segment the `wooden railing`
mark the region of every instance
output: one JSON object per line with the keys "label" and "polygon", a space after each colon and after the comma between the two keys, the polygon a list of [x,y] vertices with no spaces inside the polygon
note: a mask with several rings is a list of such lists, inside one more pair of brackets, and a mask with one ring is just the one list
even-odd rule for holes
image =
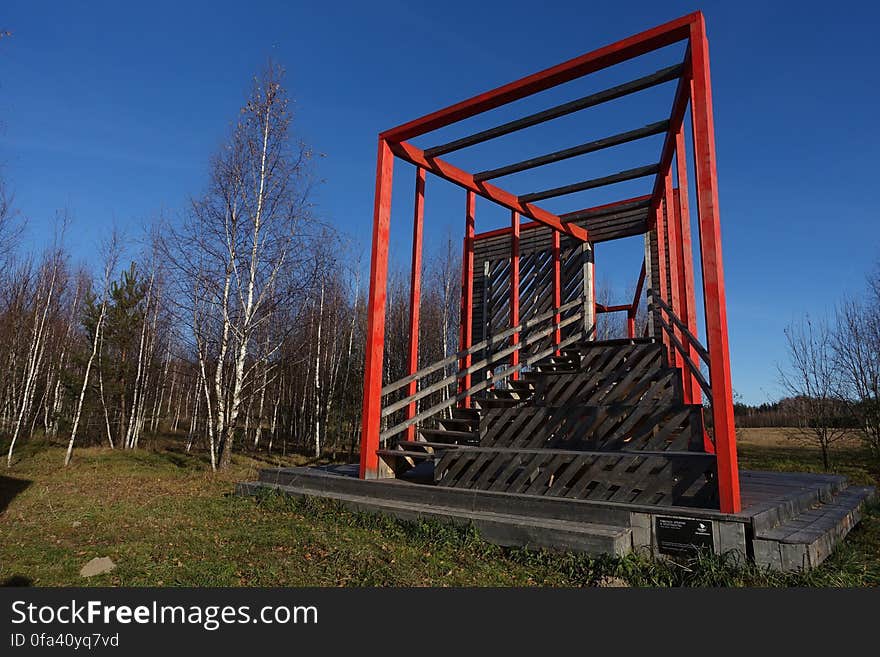
{"label": "wooden railing", "polygon": [[[649,288],[646,292],[651,300],[648,307],[649,312],[653,312],[655,320],[668,336],[670,342],[682,357],[684,363],[705,394],[708,402],[712,404],[711,377],[707,380],[703,374],[699,365],[691,357],[691,349],[696,352],[705,365],[708,372],[710,359],[708,351],[693,334],[686,324],[677,316],[669,305],[654,290]],[[683,344],[674,330],[673,325],[684,338],[688,345]],[[664,319],[664,315],[668,320]]]}
{"label": "wooden railing", "polygon": [[[394,414],[427,397],[451,388],[457,391],[441,401],[415,414],[407,413],[408,417],[381,431],[379,440],[384,441],[404,431],[411,426],[429,419],[456,404],[528,367],[559,350],[584,338],[585,334],[583,323],[585,297],[580,297],[491,336],[484,340],[385,386],[381,391],[383,402],[381,416],[385,422]],[[465,357],[479,355],[481,359],[432,383],[423,385],[432,375],[443,374],[449,366],[459,364]],[[567,326],[578,324],[564,339],[531,353],[527,352],[545,338],[555,335]],[[417,392],[386,404],[384,400],[412,382],[417,382]],[[488,376],[465,389],[458,389],[458,384],[470,375],[486,369]],[[491,347],[508,343],[513,335],[520,335],[519,341],[493,352]],[[521,352],[519,363],[511,364],[511,354]],[[503,368],[495,371],[496,364]]]}

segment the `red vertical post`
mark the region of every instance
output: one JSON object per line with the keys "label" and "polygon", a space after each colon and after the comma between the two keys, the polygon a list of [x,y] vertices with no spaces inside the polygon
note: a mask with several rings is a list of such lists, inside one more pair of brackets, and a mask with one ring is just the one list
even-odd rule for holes
{"label": "red vertical post", "polygon": [[[520,277],[520,216],[518,212],[512,210],[511,219],[511,253],[510,286],[510,322],[511,328],[515,327],[520,324],[519,309]],[[511,367],[519,364],[520,356],[518,348],[511,355]],[[520,341],[520,334],[516,331],[511,337],[511,346],[517,346]],[[519,371],[513,371],[512,380],[519,380]]]}
{"label": "red vertical post", "polygon": [[[416,173],[413,229],[412,248],[409,325],[410,336],[408,360],[408,374],[412,375],[418,371],[419,335],[419,323],[421,280],[423,228],[425,181],[425,170],[417,166]],[[406,431],[406,439],[410,441],[415,439],[416,425],[410,425]],[[412,402],[407,407],[406,418],[411,419],[416,413],[416,403]],[[417,390],[417,381],[413,380],[408,387],[408,396],[416,395]]]}
{"label": "red vertical post", "polygon": [[[675,275],[676,279],[673,284],[676,297],[676,315],[687,325],[687,318],[688,304],[685,277],[685,257],[683,245],[682,221],[680,207],[679,189],[672,189],[670,200],[670,205],[672,213],[670,221],[676,238],[675,249]],[[683,389],[683,399],[685,404],[693,403],[693,391],[694,379],[690,369],[684,366],[685,355],[680,355]],[[699,361],[694,358],[694,350],[690,340],[684,334],[680,329],[676,331],[685,350],[686,357],[698,367]]]}
{"label": "red vertical post", "polygon": [[635,316],[633,312],[629,311],[627,315],[627,336],[631,339],[635,338]]}
{"label": "red vertical post", "polygon": [[387,142],[381,138],[378,145],[377,170],[371,252],[370,284],[367,311],[367,326],[362,418],[361,448],[359,474],[362,479],[379,477],[378,455],[381,413],[381,394],[383,371],[385,314],[387,287],[388,245],[390,222],[392,182],[394,158]]}
{"label": "red vertical post", "polygon": [[[655,227],[657,239],[658,261],[658,265],[656,275],[652,270],[652,283],[655,287],[654,292],[659,298],[668,303],[666,285],[666,234],[663,203],[662,198],[656,210],[656,218]],[[667,348],[667,358],[669,354],[668,350],[671,343],[662,327],[658,325],[655,333],[660,335],[661,343]],[[660,314],[662,318],[662,311]]]}
{"label": "red vertical post", "polygon": [[[472,347],[473,323],[473,293],[474,259],[475,211],[475,203],[476,197],[473,191],[468,190],[466,196],[466,220],[462,264],[462,277],[460,351],[464,351]],[[461,393],[471,388],[471,374],[465,374],[459,386],[459,392]],[[469,354],[460,359],[460,371],[470,367],[473,356]],[[467,395],[462,402],[463,408],[469,408],[472,400]]]}
{"label": "red vertical post", "polygon": [[[553,304],[555,309],[562,305],[561,299],[562,295],[561,284],[561,265],[560,261],[561,241],[561,235],[559,231],[555,230],[553,232],[552,252],[553,262]],[[553,344],[558,346],[561,341],[561,330],[557,327],[553,333]],[[554,323],[558,325],[560,321],[560,314],[557,312],[554,316]]]}
{"label": "red vertical post", "polygon": [[[681,318],[681,307],[679,283],[680,268],[682,264],[680,254],[679,224],[675,219],[671,165],[664,177],[664,203],[667,234],[667,246],[669,257],[669,265],[668,269],[670,281],[670,292],[669,304],[677,317]],[[670,343],[671,363],[681,370],[683,381],[685,377],[683,355]],[[673,332],[683,345],[686,341],[683,335],[673,322],[670,322]]]}
{"label": "red vertical post", "polygon": [[[676,165],[678,188],[675,193],[676,211],[679,219],[683,270],[684,275],[680,281],[682,288],[681,300],[684,304],[682,318],[693,336],[698,338],[698,329],[696,317],[696,307],[693,256],[691,238],[690,215],[688,192],[688,178],[686,156],[686,143],[683,123],[676,132]],[[695,378],[690,374],[690,403],[702,404],[702,391]],[[693,345],[688,343],[688,355],[695,364],[699,363],[699,357]]]}
{"label": "red vertical post", "polygon": [[739,512],[741,508],[731,377],[721,243],[721,234],[718,210],[718,190],[708,46],[703,15],[698,14],[690,28],[692,87],[692,119],[702,273],[712,395],[712,410],[721,512]]}

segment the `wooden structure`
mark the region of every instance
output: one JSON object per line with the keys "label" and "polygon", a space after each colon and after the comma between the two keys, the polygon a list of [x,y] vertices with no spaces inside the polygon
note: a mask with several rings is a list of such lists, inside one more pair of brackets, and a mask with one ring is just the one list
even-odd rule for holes
{"label": "wooden structure", "polygon": [[[703,16],[699,11],[430,114],[379,135],[360,462],[356,468],[266,468],[258,481],[238,485],[242,495],[270,488],[290,495],[329,497],[355,509],[385,512],[404,518],[426,517],[474,524],[486,539],[502,544],[616,554],[645,549],[654,554],[676,554],[696,548],[735,553],[776,569],[808,568],[819,564],[857,521],[874,489],[850,487],[842,476],[739,472],[737,465],[719,221],[708,47]],[[428,172],[464,188],[464,230],[459,351],[429,365],[419,367],[419,319],[422,236]],[[671,113],[662,121],[504,166],[469,173],[442,159],[445,155],[663,84],[676,85]],[[397,381],[383,382],[384,332],[392,169],[395,156],[416,166],[413,227],[408,374]],[[432,148],[420,149],[409,141],[465,119],[677,42],[684,43],[684,58],[654,73]],[[652,136],[664,135],[656,162],[549,189],[514,194],[491,182],[517,173]],[[594,248],[603,241],[635,237],[643,240],[645,254],[631,301],[610,307],[595,302]],[[639,178],[651,180],[650,194],[556,215],[538,205],[544,200]],[[477,195],[510,210],[510,227],[477,233],[475,212]],[[626,313],[626,334],[615,340],[596,340],[597,314]],[[698,308],[694,289],[699,271],[704,307]],[[705,316],[705,345],[698,334],[697,312]],[[695,180],[688,181],[687,155],[694,156]],[[649,311],[644,326],[637,326],[639,306]],[[699,262],[693,258],[691,239],[699,241]],[[699,233],[691,236],[692,213]]]}
{"label": "wooden structure", "polygon": [[[708,48],[703,16],[699,11],[433,113],[380,134],[371,267],[360,473],[363,479],[402,474],[420,459],[435,463],[438,484],[527,490],[552,495],[666,499],[670,495],[735,513],[740,507],[720,237]],[[422,229],[427,172],[463,187],[465,212],[460,352],[419,371],[418,344]],[[442,156],[666,83],[677,87],[668,119],[500,167],[469,173],[447,162]],[[395,156],[416,165],[411,294],[409,375],[396,382],[382,381],[385,304],[392,165]],[[464,119],[675,43],[685,43],[684,59],[641,78],[431,148],[419,149],[409,141]],[[665,135],[657,162],[544,190],[514,194],[489,181],[652,136]],[[644,234],[646,256],[632,303],[608,307],[595,303],[592,255],[595,243]],[[653,178],[652,194],[558,215],[539,207],[540,201],[644,177]],[[685,116],[689,107],[696,171],[695,192],[707,344],[698,341],[686,158]],[[595,315],[601,312],[627,312],[628,343],[595,345]],[[475,201],[477,194],[510,210],[510,228],[476,234]],[[645,343],[635,341],[635,318],[642,293],[648,296],[652,315]],[[710,431],[704,430],[702,401],[710,402]],[[453,389],[437,403],[425,404],[439,389]]]}
{"label": "wooden structure", "polygon": [[623,555],[635,551],[660,557],[678,555],[685,546],[665,535],[664,525],[693,523],[702,534],[702,546],[731,558],[750,559],[761,566],[779,570],[800,570],[813,568],[830,555],[835,545],[860,521],[865,504],[876,498],[874,488],[849,485],[844,477],[836,475],[760,472],[740,472],[743,510],[734,514],[699,507],[681,508],[647,504],[524,495],[496,492],[413,484],[398,479],[360,480],[357,465],[320,468],[262,468],[258,481],[239,483],[235,491],[242,496],[272,491],[292,496],[328,498],[353,510],[389,514],[406,520],[427,519],[474,525],[484,539],[501,545],[571,550],[595,554]]}

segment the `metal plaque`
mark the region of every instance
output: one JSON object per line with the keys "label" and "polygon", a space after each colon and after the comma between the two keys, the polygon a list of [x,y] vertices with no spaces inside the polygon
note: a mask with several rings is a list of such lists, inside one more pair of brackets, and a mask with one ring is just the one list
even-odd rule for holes
{"label": "metal plaque", "polygon": [[664,517],[656,516],[655,523],[657,546],[660,553],[672,555],[693,555],[703,548],[707,548],[710,552],[714,552],[714,542],[712,521],[707,520],[672,517]]}

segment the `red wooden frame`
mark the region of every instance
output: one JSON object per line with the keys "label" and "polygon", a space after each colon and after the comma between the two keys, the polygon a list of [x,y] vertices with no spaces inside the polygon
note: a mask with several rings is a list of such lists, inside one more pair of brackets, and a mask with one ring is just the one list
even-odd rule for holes
{"label": "red wooden frame", "polygon": [[[408,374],[415,374],[418,370],[419,322],[421,283],[423,227],[425,184],[425,170],[419,167],[416,171],[411,269],[409,332]],[[412,401],[407,408],[407,419],[412,418],[416,413],[416,403]],[[415,440],[416,425],[411,425],[407,430],[406,436],[408,440]],[[417,381],[413,380],[408,387],[408,396],[416,394]]]}
{"label": "red wooden frame", "polygon": [[[475,208],[476,196],[469,190],[466,195],[466,213],[465,233],[462,264],[462,280],[460,342],[460,350],[464,351],[472,347],[473,325],[473,295],[474,261]],[[459,393],[463,392],[471,387],[471,374],[466,374],[460,383]],[[468,353],[460,362],[460,370],[466,370],[472,363],[472,356]],[[470,397],[465,397],[462,401],[462,405],[465,409],[470,407]]]}
{"label": "red wooden frame", "polygon": [[[510,326],[517,326],[520,322],[520,239],[521,225],[519,212],[511,211],[511,246],[510,301]],[[519,350],[514,350],[511,355],[511,366],[516,366],[519,362]],[[515,331],[511,338],[511,346],[515,347],[519,342],[519,333]],[[514,371],[512,376],[513,380],[519,380],[519,371]]]}
{"label": "red wooden frame", "polygon": [[[684,128],[684,119],[690,106],[696,179],[695,192],[707,344],[713,404],[714,447],[717,457],[720,509],[727,512],[740,511],[739,480],[734,427],[726,310],[718,206],[717,176],[708,46],[704,16],[695,12],[380,133],[373,221],[362,425],[360,476],[365,478],[380,477],[378,456],[381,409],[382,373],[393,161],[396,157],[417,166],[411,290],[409,372],[418,367],[418,306],[420,290],[421,244],[425,172],[429,172],[466,189],[466,216],[463,249],[460,347],[467,349],[472,343],[473,256],[475,240],[501,234],[511,234],[512,275],[518,278],[519,232],[543,225],[554,231],[554,298],[558,307],[562,295],[559,268],[559,240],[563,233],[575,239],[590,242],[589,230],[567,220],[572,213],[557,215],[483,180],[413,145],[409,140],[550,88],[678,42],[686,42],[686,50],[652,193],[638,200],[651,200],[650,228],[656,228],[661,257],[659,272],[652,272],[662,283],[657,291],[695,336],[697,329]],[[512,211],[511,227],[476,235],[474,209],[477,194]],[[636,308],[644,281],[644,265],[633,302],[624,306],[596,307],[597,312],[626,311],[629,337],[634,337]],[[681,370],[688,401],[700,404],[700,390],[691,373]],[[511,285],[511,324],[518,323],[518,285]],[[680,366],[684,360],[664,334],[664,343],[670,350],[670,361]],[[665,253],[670,257],[671,294],[667,294]],[[459,365],[467,369],[472,359],[468,354]],[[696,352],[689,346],[689,354],[696,363]],[[416,409],[411,405],[406,412],[411,418]],[[466,376],[460,391],[470,387]],[[511,361],[516,364],[517,351],[512,352]],[[521,224],[520,217],[532,220]],[[685,334],[676,328],[677,337]]]}
{"label": "red wooden frame", "polygon": [[393,156],[387,141],[380,138],[378,148],[376,184],[372,238],[370,280],[367,314],[367,328],[365,352],[365,370],[362,415],[362,429],[359,473],[361,478],[377,478],[379,474],[379,460],[376,451],[379,447],[379,432],[381,412],[381,395],[384,349],[384,327],[387,287],[388,250],[393,170]]}

